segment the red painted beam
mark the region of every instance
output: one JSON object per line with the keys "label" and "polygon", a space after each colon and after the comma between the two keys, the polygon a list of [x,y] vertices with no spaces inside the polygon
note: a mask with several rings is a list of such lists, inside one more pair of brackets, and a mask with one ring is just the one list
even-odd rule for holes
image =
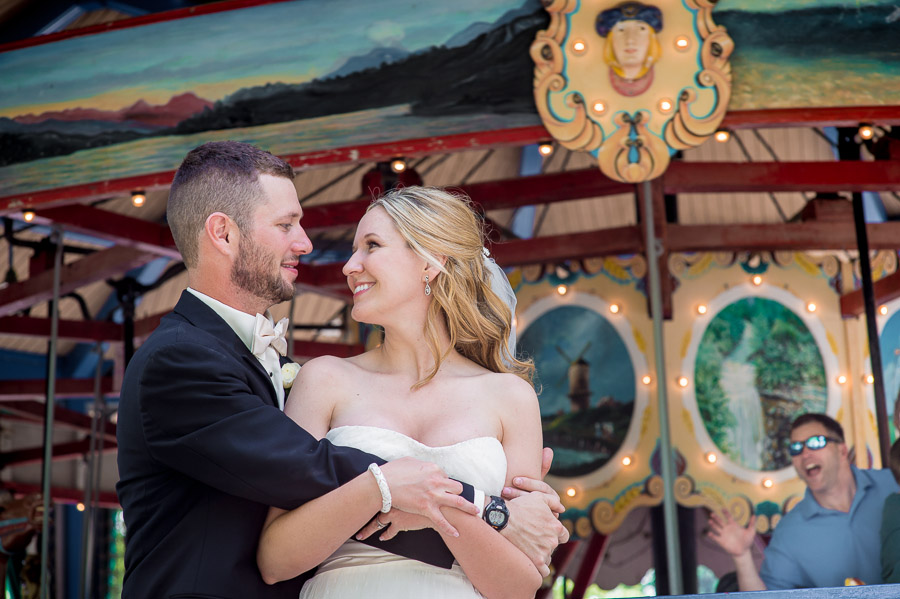
{"label": "red painted beam", "polygon": [[458,187],[486,211],[495,209],[514,208],[528,205],[543,204],[587,198],[599,197],[634,192],[634,185],[622,183],[609,179],[597,169],[586,169],[465,185]]}
{"label": "red painted beam", "polygon": [[23,211],[23,210],[44,208],[82,203],[83,201],[106,198],[116,195],[126,194],[136,189],[142,189],[149,192],[155,190],[168,188],[171,184],[175,171],[161,172],[119,179],[44,190],[0,198],[0,216]]}
{"label": "red painted beam", "polygon": [[[62,320],[58,321],[58,334],[59,338],[85,342],[107,341],[112,342],[122,342],[123,333],[121,325],[112,322],[102,321],[83,321]],[[51,320],[47,318],[38,318],[22,316],[6,316],[0,318],[0,335],[7,335],[49,338],[51,330]]]}
{"label": "red painted beam", "polygon": [[[703,225],[671,225],[667,226],[668,250],[673,251],[716,251],[721,250],[742,251],[765,250],[800,250],[857,249],[857,243],[853,221],[841,222],[814,222],[775,224]],[[900,222],[867,224],[870,249],[900,249]]]}
{"label": "red painted beam", "polygon": [[[42,462],[44,455],[43,445],[29,448],[0,453],[0,468],[28,465]],[[52,461],[58,461],[74,459],[83,457],[90,450],[90,439],[86,438],[78,441],[55,444],[52,449]],[[103,449],[104,453],[117,450],[116,442],[105,441]]]}
{"label": "red painted beam", "polygon": [[305,341],[301,341],[295,340],[293,346],[293,358],[312,358],[327,355],[346,358],[358,355],[365,351],[365,347],[361,344],[331,343],[327,342]]}
{"label": "red painted beam", "polygon": [[[25,400],[27,401],[6,401],[0,402],[0,416],[12,415],[34,422],[42,423],[45,416],[45,404],[38,401]],[[89,434],[91,430],[93,418],[86,414],[54,405],[54,427],[67,428]],[[101,426],[108,440],[115,442],[116,436],[116,425],[108,421],[104,421]]]}
{"label": "red painted beam", "polygon": [[67,231],[73,231],[113,242],[120,246],[140,249],[181,261],[181,257],[168,226],[80,204],[43,209],[36,214],[35,222],[46,224],[57,223],[63,225]]}
{"label": "red painted beam", "polygon": [[830,162],[768,162],[746,163],[718,162],[678,162],[671,164],[664,176],[665,194],[688,193],[763,192],[795,192],[814,191],[818,192],[881,191],[900,190],[900,161],[834,161]]}
{"label": "red painted beam", "polygon": [[[358,344],[333,343],[325,342],[295,340],[294,345],[294,358],[311,358],[326,355],[330,355],[344,358],[362,354],[365,348]],[[306,267],[309,276],[322,285],[336,285],[328,282],[333,273],[340,274],[340,283],[346,290],[346,279],[340,272],[341,264],[322,266]],[[135,321],[135,338],[145,338],[155,329],[166,312]],[[313,287],[309,289],[319,293],[321,288]]]}
{"label": "red painted beam", "polygon": [[[874,300],[876,304],[882,304],[900,297],[900,272],[896,272],[873,283],[873,290]],[[847,318],[855,317],[859,316],[865,312],[862,289],[852,291],[841,296],[840,301],[841,311],[842,317]],[[896,244],[900,246],[900,238]],[[872,248],[870,237],[870,249]]]}
{"label": "red painted beam", "polygon": [[573,234],[533,238],[493,244],[490,250],[497,263],[504,267],[510,267],[528,264],[586,258],[604,255],[614,255],[638,253],[643,251],[643,241],[638,228],[634,226],[627,226]]}
{"label": "red painted beam", "polygon": [[732,111],[727,113],[720,128],[731,129],[774,127],[791,127],[804,125],[813,126],[856,127],[862,122],[887,125],[900,125],[900,106],[855,106],[853,107],[817,107]]}
{"label": "red painted beam", "polygon": [[[51,487],[50,494],[54,502],[61,503],[75,504],[83,501],[84,497],[84,490],[60,487]],[[36,484],[24,483],[12,481],[2,481],[0,488],[8,490],[18,496],[32,494],[40,494],[42,490],[41,486]],[[115,492],[101,491],[98,495],[97,507],[112,509],[121,509]]]}
{"label": "red painted beam", "polygon": [[574,580],[574,584],[571,597],[584,597],[588,587],[593,581],[599,569],[609,544],[609,536],[595,531],[591,536],[589,543],[584,554],[577,574]]}
{"label": "red painted beam", "polygon": [[551,596],[553,585],[557,577],[565,575],[569,564],[573,559],[576,550],[581,544],[581,540],[573,540],[559,546],[552,554],[550,570],[551,569],[550,585],[546,586],[542,586],[537,592],[534,599],[547,599]]}
{"label": "red painted beam", "polygon": [[[157,255],[132,248],[113,247],[89,255],[61,267],[60,295],[66,294],[88,284],[121,274],[123,272],[142,265],[158,257]],[[0,290],[0,316],[8,316],[33,305],[53,299],[53,270],[47,270],[35,276]]]}
{"label": "red painted beam", "polygon": [[[35,399],[44,399],[46,395],[46,379],[30,379],[28,380],[6,380],[0,381],[0,402],[12,400]],[[56,399],[65,398],[73,398],[94,397],[94,379],[57,379],[55,386],[55,395]],[[118,391],[113,390],[113,378],[101,378],[101,391],[106,396],[118,396]]]}
{"label": "red painted beam", "polygon": [[158,327],[163,316],[164,316],[172,311],[167,311],[139,319],[137,319],[134,324],[134,333],[135,339],[144,339]]}
{"label": "red painted beam", "polygon": [[[485,182],[451,187],[466,194],[484,211],[558,202],[634,192],[634,185],[616,182],[608,178],[597,169],[583,169],[579,170]],[[309,207],[304,212],[302,223],[306,230],[357,225],[371,201],[367,198],[353,200]]]}

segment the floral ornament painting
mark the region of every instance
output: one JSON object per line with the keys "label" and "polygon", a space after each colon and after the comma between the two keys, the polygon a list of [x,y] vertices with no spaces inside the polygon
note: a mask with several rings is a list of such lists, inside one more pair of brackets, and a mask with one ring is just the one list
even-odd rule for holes
{"label": "floral ornament painting", "polygon": [[534,92],[538,111],[547,130],[566,148],[591,152],[606,176],[622,182],[643,182],[663,174],[673,153],[698,145],[714,134],[724,116],[731,93],[731,69],[729,60],[734,44],[723,27],[715,25],[711,13],[716,0],[658,0],[654,3],[595,0],[543,0],[551,19],[548,29],[538,32],[530,50],[535,64]]}

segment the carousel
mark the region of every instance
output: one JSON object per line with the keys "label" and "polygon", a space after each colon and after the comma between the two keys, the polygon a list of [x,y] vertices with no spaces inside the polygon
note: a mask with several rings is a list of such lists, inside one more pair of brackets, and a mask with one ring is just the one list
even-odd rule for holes
{"label": "carousel", "polygon": [[[843,425],[852,463],[860,469],[887,467],[900,388],[900,78],[900,11],[889,0],[458,0],[451,11],[441,2],[318,0],[59,2],[42,14],[22,0],[0,0],[0,275],[0,539],[8,597],[120,597],[125,532],[116,494],[116,407],[124,368],[187,285],[187,273],[166,222],[166,195],[185,153],[204,142],[230,139],[252,143],[290,162],[313,251],[300,264],[295,298],[271,311],[289,319],[288,352],[298,363],[321,355],[353,356],[379,343],[379,331],[351,320],[352,299],[340,268],[349,256],[356,224],[374,195],[398,186],[422,184],[462,191],[473,200],[489,234],[491,254],[506,272],[516,293],[517,351],[535,362],[544,441],[556,454],[547,480],[562,497],[570,541],[558,548],[538,597],[550,599],[691,594],[726,590],[733,562],[707,535],[709,515],[726,510],[744,525],[755,516],[757,563],[777,524],[805,495],[788,450],[791,421],[804,412],[825,412]],[[884,587],[820,590],[816,597],[890,597]],[[800,591],[766,591],[761,597],[814,595]]]}

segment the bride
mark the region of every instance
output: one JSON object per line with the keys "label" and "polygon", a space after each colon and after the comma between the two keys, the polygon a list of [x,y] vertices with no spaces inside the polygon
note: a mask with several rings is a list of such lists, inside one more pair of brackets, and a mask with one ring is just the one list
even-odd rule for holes
{"label": "bride", "polygon": [[[537,398],[530,382],[533,365],[515,359],[506,342],[511,337],[514,296],[502,271],[486,255],[482,229],[467,199],[436,188],[408,187],[391,191],[373,202],[357,227],[352,256],[343,269],[353,294],[353,319],[383,327],[385,340],[377,348],[350,359],[323,357],[308,361],[295,380],[285,412],[312,435],[394,460],[408,456],[437,463],[449,476],[469,483],[489,496],[500,496],[504,486],[512,486],[511,475],[539,479],[541,474],[541,424]],[[264,579],[269,583],[292,578],[322,563],[316,574],[303,586],[302,599],[347,599],[359,597],[463,599],[534,596],[543,578],[532,561],[484,520],[450,508],[441,511],[458,533],[439,532],[456,559],[450,570],[395,555],[352,539],[376,533],[386,540],[404,531],[432,526],[431,520],[394,509],[380,514],[371,494],[372,477],[360,477],[331,493],[289,512],[272,507],[261,535],[257,561]],[[498,529],[503,522],[503,509],[492,500],[486,509]],[[504,284],[509,306],[492,289],[491,282]]]}

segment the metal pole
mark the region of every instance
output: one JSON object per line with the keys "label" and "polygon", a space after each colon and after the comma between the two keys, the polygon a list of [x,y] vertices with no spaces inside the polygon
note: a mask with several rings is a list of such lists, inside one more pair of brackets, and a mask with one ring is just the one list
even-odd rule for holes
{"label": "metal pole", "polygon": [[853,210],[859,255],[860,266],[868,342],[873,378],[873,386],[880,452],[883,468],[887,468],[890,454],[890,447],[889,424],[887,413],[879,335],[877,330],[876,311],[866,226],[864,215],[862,194],[855,191],[852,195]]}
{"label": "metal pole", "polygon": [[53,417],[54,413],[58,330],[61,268],[63,255],[63,236],[61,227],[54,225],[52,237],[56,245],[53,278],[53,298],[51,304],[51,333],[48,350],[47,387],[44,427],[44,446],[42,472],[42,490],[43,512],[41,546],[40,595],[41,599],[49,599],[49,539],[50,521],[52,454],[53,444]]}
{"label": "metal pole", "polygon": [[661,467],[664,486],[663,509],[669,588],[670,595],[681,595],[683,591],[681,564],[680,543],[677,516],[677,507],[674,495],[675,469],[670,434],[666,387],[667,378],[664,359],[663,322],[660,277],[658,258],[662,253],[662,247],[654,232],[654,213],[650,181],[646,181],[641,184],[644,205],[645,243],[649,277],[649,290],[654,337],[654,351],[656,366],[660,432]]}
{"label": "metal pole", "polygon": [[101,388],[102,360],[103,351],[102,344],[98,342],[95,348],[98,358],[94,380],[94,397],[93,416],[91,420],[90,440],[85,477],[83,525],[82,536],[81,576],[80,599],[90,598],[91,581],[90,574],[92,570],[94,540],[94,472],[97,467],[97,437],[99,429],[103,427],[102,392]]}

